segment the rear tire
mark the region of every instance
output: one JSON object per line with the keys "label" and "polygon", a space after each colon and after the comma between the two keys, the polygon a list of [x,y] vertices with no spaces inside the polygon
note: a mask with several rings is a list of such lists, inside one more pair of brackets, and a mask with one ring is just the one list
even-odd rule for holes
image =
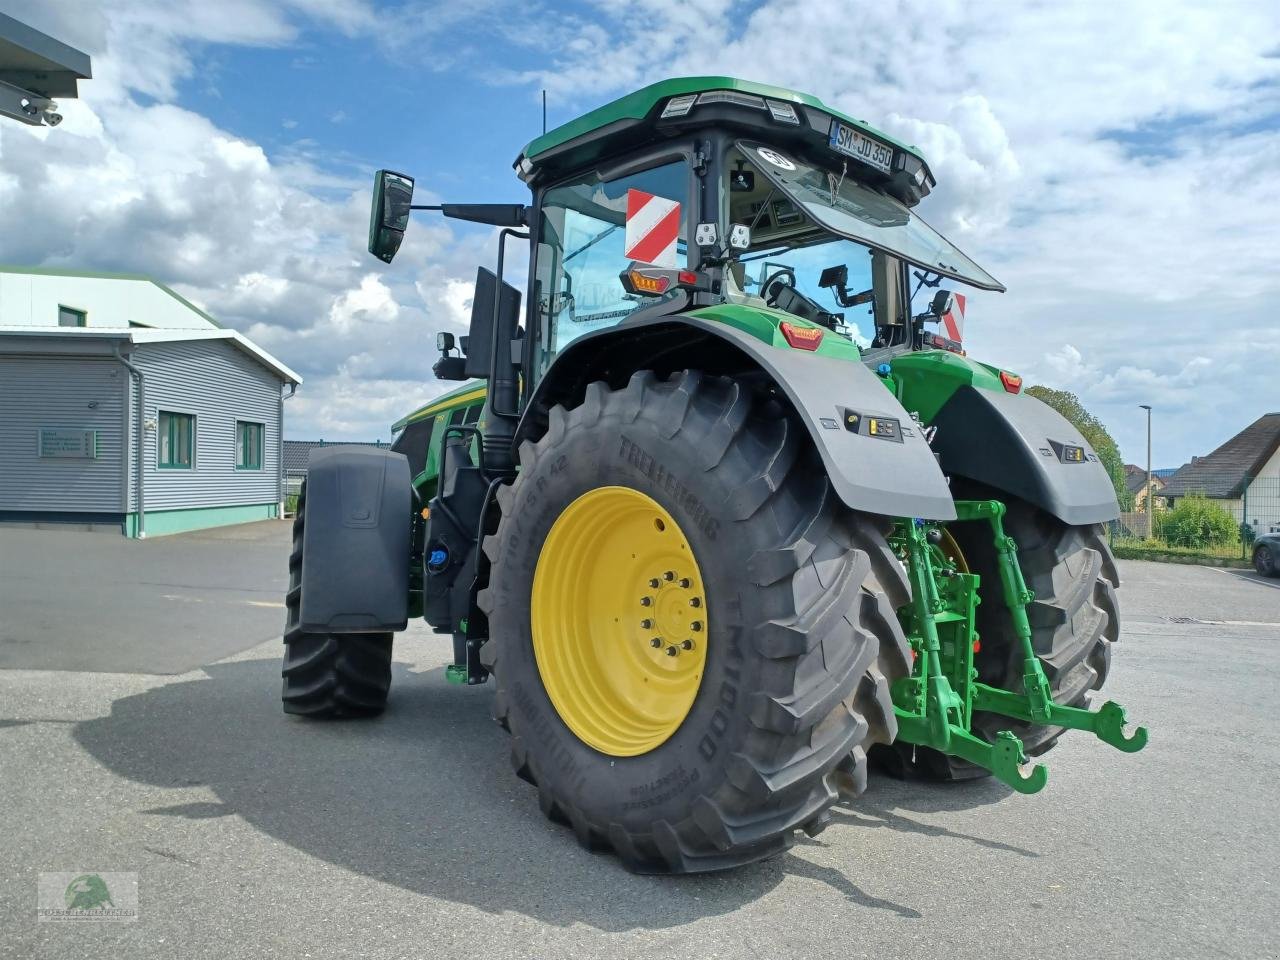
{"label": "rear tire", "polygon": [[[1018,544],[1018,557],[1026,583],[1036,597],[1028,609],[1033,643],[1057,704],[1085,707],[1090,693],[1103,687],[1110,669],[1111,649],[1119,634],[1118,572],[1102,525],[1072,526],[1022,500],[1008,499],[1000,492],[955,480],[957,499],[1000,499],[1006,501],[1005,531]],[[981,683],[1022,692],[1022,654],[1003,596],[989,524],[973,521],[948,526],[972,571],[981,577],[982,602],[976,613],[981,648],[975,659]],[[985,712],[975,712],[972,732],[990,742],[1000,730],[1009,730],[1021,738],[1028,756],[1040,756],[1054,747],[1064,728],[1036,725]],[[990,771],[928,748],[897,745],[898,760],[929,779],[966,780],[990,776]]]}
{"label": "rear tire", "polygon": [[[500,526],[483,544],[492,564],[490,585],[480,596],[492,637],[480,653],[496,679],[495,717],[512,736],[512,762],[519,775],[536,786],[544,815],[571,826],[584,848],[614,851],[628,868],[639,872],[680,873],[725,869],[771,856],[791,846],[797,829],[816,835],[841,792],[857,793],[865,786],[867,746],[892,741],[897,731],[888,685],[909,671],[909,651],[894,611],[907,597],[906,577],[884,541],[889,521],[850,511],[838,500],[803,430],[770,400],[760,402],[735,381],[686,372],[665,382],[642,370],[620,391],[593,382],[579,406],[552,408],[546,435],[520,448],[521,471],[513,485],[499,490]],[[637,755],[605,754],[578,738],[554,706],[535,657],[533,583],[549,530],[587,492],[621,486],[643,493],[671,515],[687,541],[706,591],[706,661],[692,704],[666,740]],[[607,567],[622,576],[628,557]]]}
{"label": "rear tire", "polygon": [[302,568],[306,486],[304,479],[299,495],[293,527],[293,542],[289,563],[289,587],[286,597],[286,617],[282,699],[284,712],[314,718],[352,718],[376,716],[385,709],[391,678],[392,633],[333,634],[302,631],[298,624],[303,585]]}

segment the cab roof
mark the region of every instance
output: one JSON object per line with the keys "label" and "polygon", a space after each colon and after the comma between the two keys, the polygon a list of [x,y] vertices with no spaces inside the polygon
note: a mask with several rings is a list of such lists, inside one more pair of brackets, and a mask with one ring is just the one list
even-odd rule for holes
{"label": "cab roof", "polygon": [[[654,133],[673,132],[676,127],[685,127],[710,113],[700,99],[697,108],[665,119],[662,114],[670,98],[719,92],[744,95],[735,105],[741,107],[749,99],[756,108],[739,112],[753,115],[759,123],[768,123],[772,110],[763,110],[769,100],[791,105],[798,117],[791,125],[776,124],[776,133],[825,141],[835,120],[914,158],[927,171],[928,165],[918,148],[902,142],[864,122],[826,105],[819,98],[799,91],[727,76],[673,77],[639,89],[549,131],[529,142],[515,159],[514,168],[528,183],[539,177],[539,167],[559,172],[607,157],[650,139]],[[724,105],[733,106],[732,98],[716,98]],[[920,193],[927,194],[932,184],[932,173],[927,174],[930,182]],[[903,197],[909,204],[920,197]]]}

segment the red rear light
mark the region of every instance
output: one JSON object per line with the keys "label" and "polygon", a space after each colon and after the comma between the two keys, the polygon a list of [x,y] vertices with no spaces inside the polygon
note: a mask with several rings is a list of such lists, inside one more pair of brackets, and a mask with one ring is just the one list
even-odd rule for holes
{"label": "red rear light", "polygon": [[1019,393],[1022,387],[1023,379],[1020,375],[1013,374],[1002,370],[999,374],[1000,380],[1006,391],[1013,394]]}
{"label": "red rear light", "polygon": [[810,351],[816,350],[823,338],[823,329],[816,327],[805,327],[794,325],[786,320],[780,323],[779,328],[787,342],[792,348]]}
{"label": "red rear light", "polygon": [[697,273],[690,271],[680,271],[678,274],[678,283],[682,285],[691,286],[697,286],[699,278]]}

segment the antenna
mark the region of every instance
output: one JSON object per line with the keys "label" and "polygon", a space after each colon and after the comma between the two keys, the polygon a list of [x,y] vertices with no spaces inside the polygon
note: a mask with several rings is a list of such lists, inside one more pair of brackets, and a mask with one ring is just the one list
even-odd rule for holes
{"label": "antenna", "polygon": [[547,101],[546,90],[545,87],[542,91],[542,132],[544,135],[547,131]]}

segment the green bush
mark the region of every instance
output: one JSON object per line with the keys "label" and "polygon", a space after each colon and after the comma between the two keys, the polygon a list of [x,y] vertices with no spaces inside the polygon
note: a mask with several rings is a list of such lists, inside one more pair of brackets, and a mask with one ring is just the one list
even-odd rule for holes
{"label": "green bush", "polygon": [[1157,536],[1170,545],[1192,548],[1199,548],[1238,542],[1239,530],[1237,523],[1230,513],[1217,504],[1202,496],[1197,495],[1179,499],[1174,509],[1157,515]]}

